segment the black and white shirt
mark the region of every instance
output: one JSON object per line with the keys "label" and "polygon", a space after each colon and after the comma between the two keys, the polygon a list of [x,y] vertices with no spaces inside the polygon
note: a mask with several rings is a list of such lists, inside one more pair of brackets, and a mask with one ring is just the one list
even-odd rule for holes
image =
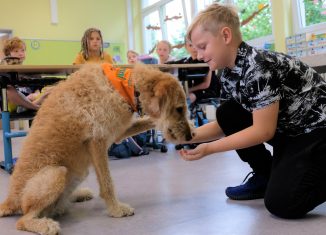
{"label": "black and white shirt", "polygon": [[280,101],[278,119],[277,132],[292,136],[308,133],[317,128],[326,128],[326,82],[316,71],[297,59],[280,53],[271,52],[255,49],[242,41],[238,49],[235,65],[232,69],[224,68],[221,79],[222,88],[221,95],[221,99],[234,99],[250,112],[267,106],[277,101]]}

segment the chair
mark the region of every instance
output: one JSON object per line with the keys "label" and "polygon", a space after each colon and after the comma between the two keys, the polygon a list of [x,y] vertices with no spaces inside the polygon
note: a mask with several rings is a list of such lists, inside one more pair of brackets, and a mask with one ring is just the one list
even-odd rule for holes
{"label": "chair", "polygon": [[35,117],[35,112],[26,112],[19,114],[11,114],[7,111],[3,111],[1,114],[1,118],[3,131],[3,135],[4,157],[4,161],[0,161],[0,167],[5,170],[9,173],[13,172],[12,171],[17,158],[13,158],[12,151],[12,145],[11,140],[12,138],[23,137],[27,135],[27,131],[16,131],[12,132],[10,126],[10,121],[21,120],[31,120]]}
{"label": "chair", "polygon": [[158,64],[158,59],[154,57],[147,55],[142,55],[138,57],[138,60],[145,64]]}
{"label": "chair", "polygon": [[10,126],[10,121],[19,120],[32,120],[37,112],[33,111],[29,111],[17,114],[13,114],[8,111],[7,98],[7,90],[6,92],[7,85],[15,85],[19,83],[19,85],[29,85],[33,84],[34,86],[47,85],[53,84],[63,79],[54,77],[46,78],[34,79],[30,77],[26,77],[20,78],[16,72],[11,72],[7,73],[0,73],[0,82],[2,102],[1,117],[3,132],[4,159],[4,161],[0,162],[0,167],[10,173],[12,172],[16,159],[12,155],[12,145],[11,140],[12,138],[23,137],[27,135],[27,131],[16,131],[12,132]]}

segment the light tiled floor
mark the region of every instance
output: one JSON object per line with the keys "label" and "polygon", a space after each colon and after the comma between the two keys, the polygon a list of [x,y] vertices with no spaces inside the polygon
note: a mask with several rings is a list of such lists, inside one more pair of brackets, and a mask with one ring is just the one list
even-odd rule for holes
{"label": "light tiled floor", "polygon": [[[123,218],[114,218],[108,217],[103,201],[97,196],[92,201],[74,204],[68,213],[59,219],[63,234],[94,234],[99,235],[106,234],[129,235],[216,235],[228,235],[232,234],[239,235],[276,235],[295,234],[324,235],[326,227],[326,204],[319,206],[304,219],[296,220],[286,220],[273,217],[264,207],[263,200],[245,201],[240,202],[227,199],[224,192],[226,186],[239,184],[250,169],[237,158],[235,152],[223,153],[194,162],[185,162],[178,157],[172,145],[167,154],[152,151],[150,155],[126,160],[111,160],[110,167],[119,199],[132,205],[136,210],[134,216]],[[15,223],[18,217],[0,218],[0,235],[30,234],[15,230]],[[0,200],[2,201],[6,196],[9,177],[7,173],[0,170]],[[92,171],[83,185],[92,188],[98,194],[98,187],[94,171]],[[17,155],[23,138],[15,138],[13,142],[15,155]],[[2,150],[2,140],[0,146]]]}

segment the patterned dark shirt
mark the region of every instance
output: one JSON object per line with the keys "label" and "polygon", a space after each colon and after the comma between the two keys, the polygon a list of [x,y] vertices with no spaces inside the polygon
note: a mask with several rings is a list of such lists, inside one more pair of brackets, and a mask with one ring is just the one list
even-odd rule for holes
{"label": "patterned dark shirt", "polygon": [[235,63],[235,67],[231,69],[227,68],[224,69],[221,78],[222,89],[221,90],[221,99],[234,99],[239,103],[247,110],[251,112],[255,110],[263,108],[275,102],[279,101],[279,110],[277,132],[292,136],[310,132],[315,129],[320,128],[326,128],[326,81],[312,68],[297,59],[281,53],[270,52],[254,48],[243,42],[239,46]]}

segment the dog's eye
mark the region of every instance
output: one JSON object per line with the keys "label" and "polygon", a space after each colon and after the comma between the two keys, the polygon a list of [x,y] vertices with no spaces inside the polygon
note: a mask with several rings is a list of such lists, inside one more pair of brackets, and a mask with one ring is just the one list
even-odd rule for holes
{"label": "dog's eye", "polygon": [[181,114],[183,113],[183,107],[180,107],[176,108],[176,111]]}

